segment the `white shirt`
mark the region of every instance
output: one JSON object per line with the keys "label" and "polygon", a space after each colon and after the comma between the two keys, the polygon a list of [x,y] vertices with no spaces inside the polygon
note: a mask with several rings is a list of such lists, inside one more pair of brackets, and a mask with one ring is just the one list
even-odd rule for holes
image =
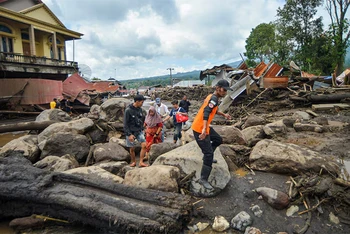
{"label": "white shirt", "polygon": [[155,108],[157,112],[158,113],[163,117],[168,115],[169,113],[168,107],[164,104],[162,102],[160,106],[159,107],[156,103],[155,106]]}

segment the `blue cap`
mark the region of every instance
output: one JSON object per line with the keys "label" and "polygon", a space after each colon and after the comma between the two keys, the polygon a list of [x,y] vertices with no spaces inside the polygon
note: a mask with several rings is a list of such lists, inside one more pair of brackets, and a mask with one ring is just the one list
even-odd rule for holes
{"label": "blue cap", "polygon": [[160,98],[156,98],[156,100],[155,98],[156,104],[160,104],[161,103],[161,99]]}

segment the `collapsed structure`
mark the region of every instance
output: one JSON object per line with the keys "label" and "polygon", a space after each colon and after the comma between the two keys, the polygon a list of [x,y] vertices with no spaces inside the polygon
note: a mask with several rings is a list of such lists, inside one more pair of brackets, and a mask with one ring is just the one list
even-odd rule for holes
{"label": "collapsed structure", "polygon": [[246,64],[243,62],[236,68],[234,68],[225,64],[201,71],[200,76],[201,80],[207,79],[210,80],[210,76],[215,76],[215,79],[211,81],[214,87],[219,80],[224,79],[230,82],[233,91],[229,91],[227,96],[223,100],[219,108],[223,111],[227,110],[232,103],[239,95],[245,91],[247,95],[251,94],[254,90],[259,92],[258,96],[267,90],[272,89],[283,89],[288,90],[291,94],[288,95],[289,99],[293,101],[307,103],[319,103],[340,102],[347,98],[350,98],[350,94],[346,93],[335,95],[321,96],[316,94],[318,89],[322,90],[333,87],[335,88],[332,92],[344,91],[344,89],[349,82],[350,73],[350,69],[346,69],[343,73],[338,76],[334,74],[331,76],[317,76],[303,71],[291,60],[289,67],[283,67],[276,63],[272,62],[268,64],[262,62],[254,68],[248,68]]}

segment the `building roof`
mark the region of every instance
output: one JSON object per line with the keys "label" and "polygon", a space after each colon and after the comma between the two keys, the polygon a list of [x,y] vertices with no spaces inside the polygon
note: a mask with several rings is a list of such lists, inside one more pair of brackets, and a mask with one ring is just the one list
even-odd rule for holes
{"label": "building roof", "polygon": [[66,28],[65,26],[53,12],[43,3],[41,3],[36,5],[35,5],[31,7],[20,11],[20,13],[25,14],[32,12],[40,8],[44,8],[45,12],[46,10],[50,16],[62,27]]}
{"label": "building roof", "polygon": [[[19,12],[0,6],[0,16],[16,21],[29,25],[33,25],[38,30],[46,31],[50,28],[60,34],[65,36],[66,40],[76,39],[80,39],[83,34],[67,29],[63,24],[54,14],[44,3],[38,4],[23,10]],[[49,22],[26,15],[31,12],[37,10],[43,8],[52,18],[54,22],[57,22],[57,25]]]}
{"label": "building roof", "polygon": [[205,85],[205,81],[203,80],[204,81],[198,80],[184,80],[182,81],[181,81],[173,85],[174,87],[178,86],[179,87],[189,87],[201,85]]}

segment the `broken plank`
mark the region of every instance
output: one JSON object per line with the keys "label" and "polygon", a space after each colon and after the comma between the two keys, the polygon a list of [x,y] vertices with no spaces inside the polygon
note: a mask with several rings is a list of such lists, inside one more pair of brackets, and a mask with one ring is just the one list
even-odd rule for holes
{"label": "broken plank", "polygon": [[317,114],[311,110],[306,110],[306,114],[307,113],[315,117],[318,117],[318,114]]}
{"label": "broken plank", "polygon": [[336,107],[342,109],[346,109],[350,108],[350,105],[342,103],[337,103],[333,104],[316,104],[312,105],[312,109],[313,111],[317,111],[328,110],[336,108]]}

